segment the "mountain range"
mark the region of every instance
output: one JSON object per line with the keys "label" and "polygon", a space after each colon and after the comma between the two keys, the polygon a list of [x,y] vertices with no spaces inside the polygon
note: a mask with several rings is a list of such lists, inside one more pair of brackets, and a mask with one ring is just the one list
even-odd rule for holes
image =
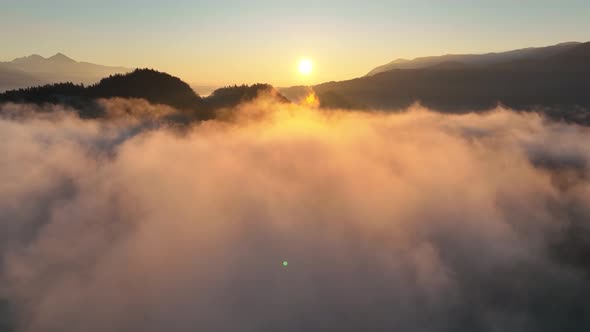
{"label": "mountain range", "polygon": [[[569,121],[590,125],[590,42],[580,43],[570,42],[547,47],[523,49],[501,53],[474,55],[452,55],[419,58],[412,60],[397,60],[385,66],[378,67],[365,76],[345,81],[323,83],[311,87],[301,86],[279,89],[280,94],[276,94],[281,101],[297,101],[307,96],[311,88],[318,95],[321,108],[396,110],[402,110],[417,102],[434,110],[453,113],[488,110],[500,104],[519,110],[539,110],[551,116]],[[166,104],[177,108],[193,110],[198,118],[210,118],[214,109],[228,107],[253,98],[260,92],[274,90],[271,85],[235,86],[216,90],[208,98],[203,98],[193,91],[190,86],[179,79],[167,74],[145,69],[125,74],[111,75],[113,71],[129,72],[128,68],[100,66],[73,60],[61,53],[46,59],[35,55],[0,64],[0,80],[11,80],[27,86],[36,84],[40,85],[49,80],[53,82],[78,82],[87,84],[98,81],[101,76],[108,76],[97,83],[85,86],[76,83],[46,85],[35,88],[15,90],[0,94],[0,102],[67,103],[73,106],[92,104],[92,100],[100,98],[121,97],[142,98],[154,103]]]}
{"label": "mountain range", "polygon": [[533,47],[514,50],[504,52],[480,54],[450,54],[439,56],[435,56],[421,57],[410,60],[400,58],[372,70],[365,76],[371,76],[396,69],[416,69],[434,66],[451,66],[456,65],[473,66],[490,65],[504,62],[527,59],[529,60],[538,59],[536,60],[544,59],[568,50],[581,44],[578,42],[566,42],[555,45],[544,47]]}
{"label": "mountain range", "polygon": [[[590,43],[562,43],[552,47],[520,50],[494,55],[480,55],[450,56],[423,58],[407,62],[397,61],[397,65],[403,67],[380,72],[350,80],[324,83],[312,87],[324,108],[363,109],[403,109],[418,101],[423,105],[442,112],[464,112],[490,109],[500,104],[517,109],[527,110],[534,109],[559,109],[560,115],[567,111],[571,114],[570,119],[577,122],[590,123],[589,113],[576,110],[590,108]],[[307,94],[310,87],[297,86],[280,90],[283,95],[292,100],[296,100]],[[447,62],[451,57],[461,61]],[[575,119],[571,117],[583,117],[583,119]],[[377,71],[384,70],[380,66]]]}
{"label": "mountain range", "polygon": [[113,67],[94,64],[86,62],[78,62],[61,53],[58,53],[53,56],[46,58],[36,54],[19,58],[6,62],[0,62],[0,91],[16,89],[58,82],[71,82],[77,84],[92,84],[97,82],[103,78],[113,74],[130,72],[133,69],[122,67]]}

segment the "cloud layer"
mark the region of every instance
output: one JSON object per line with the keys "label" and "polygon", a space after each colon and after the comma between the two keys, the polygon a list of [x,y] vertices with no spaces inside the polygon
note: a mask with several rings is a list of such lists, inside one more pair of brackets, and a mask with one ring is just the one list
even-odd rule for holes
{"label": "cloud layer", "polygon": [[583,127],[547,121],[536,114],[497,109],[484,114],[444,115],[416,107],[402,113],[325,112],[301,106],[277,104],[264,99],[240,106],[223,121],[208,121],[179,130],[151,115],[161,107],[130,100],[102,101],[112,116],[106,120],[81,120],[66,110],[47,109],[41,114],[34,106],[3,105],[0,126],[0,248],[2,256],[0,316],[18,331],[180,331],[587,331],[590,327],[590,265],[584,253],[590,253],[590,186],[588,168],[590,131]]}

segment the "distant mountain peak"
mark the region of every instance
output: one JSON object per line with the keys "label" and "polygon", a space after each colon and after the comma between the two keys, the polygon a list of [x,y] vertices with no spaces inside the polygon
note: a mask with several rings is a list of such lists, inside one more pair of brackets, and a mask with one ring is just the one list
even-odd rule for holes
{"label": "distant mountain peak", "polygon": [[32,55],[16,58],[11,62],[14,63],[20,63],[33,61],[37,61],[46,60],[45,58],[37,54],[32,54]]}
{"label": "distant mountain peak", "polygon": [[62,53],[58,53],[53,56],[47,59],[48,60],[56,62],[60,62],[65,63],[65,62],[72,63],[77,62],[64,54]]}
{"label": "distant mountain peak", "polygon": [[48,58],[36,54],[20,57],[8,62],[0,61],[0,91],[22,88],[39,85],[61,82],[71,82],[77,84],[82,83],[86,85],[96,83],[101,79],[110,75],[131,72],[131,68],[107,66],[85,62],[80,62],[69,57],[63,53],[59,52]]}
{"label": "distant mountain peak", "polygon": [[48,58],[42,56],[37,54],[33,54],[28,56],[20,57],[13,60],[12,63],[16,64],[39,63],[45,62],[62,63],[74,63],[78,62],[62,53],[56,53],[56,54]]}
{"label": "distant mountain peak", "polygon": [[401,63],[405,63],[410,61],[412,61],[404,58],[398,58],[390,62],[393,64]]}

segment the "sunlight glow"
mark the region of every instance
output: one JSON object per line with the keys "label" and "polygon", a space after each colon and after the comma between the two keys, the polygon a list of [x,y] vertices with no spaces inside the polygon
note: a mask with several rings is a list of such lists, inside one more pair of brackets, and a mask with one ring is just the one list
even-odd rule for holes
{"label": "sunlight glow", "polygon": [[299,62],[298,67],[299,73],[303,75],[308,75],[312,73],[313,69],[313,64],[311,60],[307,59],[301,59]]}
{"label": "sunlight glow", "polygon": [[315,92],[311,91],[305,98],[302,103],[305,106],[312,108],[317,108],[320,106],[320,102]]}

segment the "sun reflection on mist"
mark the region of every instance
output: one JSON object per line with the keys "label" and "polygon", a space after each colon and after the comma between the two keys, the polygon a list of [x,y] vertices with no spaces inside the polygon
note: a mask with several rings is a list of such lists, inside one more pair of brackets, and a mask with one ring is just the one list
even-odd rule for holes
{"label": "sun reflection on mist", "polygon": [[317,108],[320,106],[320,102],[318,97],[317,96],[314,91],[310,91],[308,95],[304,98],[301,104],[304,106],[310,107],[313,108]]}

